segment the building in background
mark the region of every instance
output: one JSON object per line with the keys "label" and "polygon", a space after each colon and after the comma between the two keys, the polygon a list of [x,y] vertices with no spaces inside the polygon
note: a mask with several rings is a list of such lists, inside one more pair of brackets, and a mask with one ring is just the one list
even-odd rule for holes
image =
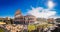
{"label": "building in background", "polygon": [[24,24],[24,17],[21,13],[19,9],[16,11],[14,18],[15,16],[14,20],[14,24]]}
{"label": "building in background", "polygon": [[0,18],[0,22],[3,22],[5,19],[6,18]]}
{"label": "building in background", "polygon": [[47,23],[47,19],[45,18],[37,18],[37,24],[42,24]]}
{"label": "building in background", "polygon": [[57,23],[60,23],[60,18],[57,18],[55,19]]}
{"label": "building in background", "polygon": [[25,18],[25,23],[32,24],[35,22],[36,22],[36,17],[32,15],[26,15]]}
{"label": "building in background", "polygon": [[7,24],[4,22],[5,18],[0,18],[0,24]]}
{"label": "building in background", "polygon": [[34,23],[36,21],[36,17],[32,15],[28,15],[24,16],[22,15],[20,10],[18,9],[15,14],[14,23],[15,24],[23,24]]}
{"label": "building in background", "polygon": [[0,24],[3,24],[1,23],[6,24],[13,24],[13,19],[12,19],[8,17],[4,18],[0,18]]}
{"label": "building in background", "polygon": [[12,19],[8,17],[6,17],[4,21],[6,24],[13,24],[13,19]]}
{"label": "building in background", "polygon": [[37,18],[37,21],[42,22],[46,22],[48,20],[44,18]]}
{"label": "building in background", "polygon": [[47,19],[48,23],[52,23],[52,24],[56,23],[55,19],[54,18],[51,18]]}

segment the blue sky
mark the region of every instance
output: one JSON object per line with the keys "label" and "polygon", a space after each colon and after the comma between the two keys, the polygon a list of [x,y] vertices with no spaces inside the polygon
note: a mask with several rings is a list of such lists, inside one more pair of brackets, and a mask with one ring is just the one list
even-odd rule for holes
{"label": "blue sky", "polygon": [[[35,8],[38,7],[48,8],[47,7],[45,3],[49,0],[0,0],[0,15],[1,17],[8,16],[14,16],[15,13],[17,9],[20,9],[23,15],[28,14],[26,13],[31,10],[28,9],[31,9],[31,6]],[[56,3],[56,6],[54,8],[57,13],[55,14],[58,16],[60,16],[60,0],[51,0]]]}

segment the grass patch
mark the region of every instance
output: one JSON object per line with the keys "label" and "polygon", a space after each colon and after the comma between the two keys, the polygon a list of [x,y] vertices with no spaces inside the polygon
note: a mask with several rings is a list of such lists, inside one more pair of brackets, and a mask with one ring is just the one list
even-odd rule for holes
{"label": "grass patch", "polygon": [[0,28],[0,32],[4,32],[4,29],[2,28]]}

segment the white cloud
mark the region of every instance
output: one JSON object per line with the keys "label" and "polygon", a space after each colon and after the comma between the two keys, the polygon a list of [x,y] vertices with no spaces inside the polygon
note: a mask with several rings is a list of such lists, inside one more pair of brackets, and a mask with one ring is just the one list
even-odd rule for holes
{"label": "white cloud", "polygon": [[28,13],[37,17],[42,18],[48,18],[52,16],[56,15],[56,11],[52,11],[49,9],[45,9],[41,7],[33,8],[32,6],[32,9],[28,11]]}

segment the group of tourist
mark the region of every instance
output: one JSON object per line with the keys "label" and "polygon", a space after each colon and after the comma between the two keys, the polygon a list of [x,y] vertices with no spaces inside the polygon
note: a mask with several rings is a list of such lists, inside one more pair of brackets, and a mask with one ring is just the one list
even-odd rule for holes
{"label": "group of tourist", "polygon": [[51,26],[49,27],[44,28],[42,27],[38,27],[37,29],[30,31],[33,32],[60,32],[60,27],[58,26]]}
{"label": "group of tourist", "polygon": [[[42,28],[40,28],[37,32],[56,32],[60,32],[60,26],[53,26],[49,27],[40,29]],[[41,31],[39,31],[39,30],[40,30]]]}

